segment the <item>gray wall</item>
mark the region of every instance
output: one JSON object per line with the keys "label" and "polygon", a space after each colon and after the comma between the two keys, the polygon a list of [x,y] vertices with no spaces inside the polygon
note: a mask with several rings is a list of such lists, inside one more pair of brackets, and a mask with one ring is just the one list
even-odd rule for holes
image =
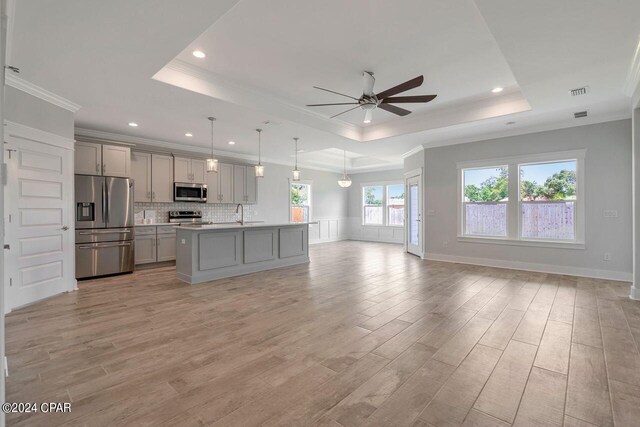
{"label": "gray wall", "polygon": [[[427,257],[434,254],[556,266],[565,266],[574,269],[602,270],[617,273],[608,275],[612,277],[628,276],[632,270],[632,221],[631,124],[630,120],[617,121],[572,128],[436,148],[426,149],[424,153],[426,174],[425,185],[425,210],[435,210],[434,216],[427,216],[425,236]],[[586,250],[558,249],[457,242],[457,162],[569,150],[586,149],[585,168]],[[603,210],[618,210],[618,218],[604,218]],[[612,260],[608,262],[602,259],[605,252],[612,253]]]}
{"label": "gray wall", "polygon": [[[289,181],[293,167],[273,164],[265,164],[265,177],[258,180],[258,202],[255,213],[256,218],[264,219],[269,222],[274,221],[289,221]],[[341,174],[314,170],[301,169],[301,181],[312,181],[312,219],[325,218],[346,218],[348,213],[347,202],[347,192],[338,186],[337,182]]]}
{"label": "gray wall", "polygon": [[74,138],[74,113],[57,106],[44,101],[10,86],[6,86],[5,95],[5,102],[6,110],[5,119],[14,122],[72,139]]}

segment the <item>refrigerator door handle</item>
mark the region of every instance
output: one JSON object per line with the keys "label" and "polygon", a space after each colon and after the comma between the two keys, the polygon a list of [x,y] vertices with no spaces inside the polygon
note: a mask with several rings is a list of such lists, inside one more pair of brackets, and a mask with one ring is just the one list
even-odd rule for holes
{"label": "refrigerator door handle", "polygon": [[106,226],[108,226],[109,219],[108,216],[109,209],[108,202],[107,183],[106,178],[103,182],[103,220]]}
{"label": "refrigerator door handle", "polygon": [[78,245],[78,249],[98,249],[105,248],[118,247],[131,246],[131,242],[125,242],[121,243],[115,243],[99,244],[101,243],[90,245]]}

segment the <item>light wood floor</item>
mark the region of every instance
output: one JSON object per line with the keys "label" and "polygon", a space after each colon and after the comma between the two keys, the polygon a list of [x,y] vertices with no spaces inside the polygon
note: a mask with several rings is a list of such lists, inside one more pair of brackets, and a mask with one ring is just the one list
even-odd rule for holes
{"label": "light wood floor", "polygon": [[8,425],[190,425],[251,426],[255,425],[498,426],[515,425],[628,426],[640,424],[640,303],[628,300],[629,283],[614,282],[424,261],[403,253],[398,246],[356,242],[339,242],[311,247],[311,264],[191,286],[177,282],[170,267],[80,284],[80,290],[11,313],[7,318],[7,346],[10,374],[7,384],[7,400],[29,402],[72,401],[71,414],[7,416]]}

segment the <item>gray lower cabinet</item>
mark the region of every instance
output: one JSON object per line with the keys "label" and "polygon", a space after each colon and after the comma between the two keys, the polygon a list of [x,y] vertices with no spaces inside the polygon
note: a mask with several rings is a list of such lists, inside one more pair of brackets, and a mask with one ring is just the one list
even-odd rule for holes
{"label": "gray lower cabinet", "polygon": [[234,266],[242,264],[242,231],[232,231],[230,232],[207,233],[199,235],[199,243],[198,258],[200,270],[206,270]]}
{"label": "gray lower cabinet", "polygon": [[172,261],[176,259],[176,233],[175,226],[145,226],[143,227],[136,227],[135,236],[136,243],[135,260],[136,265],[168,261]]}
{"label": "gray lower cabinet", "polygon": [[176,259],[176,237],[175,233],[173,234],[164,235],[159,233],[156,238],[157,240],[157,262],[168,261],[172,261]]}
{"label": "gray lower cabinet", "polygon": [[156,262],[156,238],[155,234],[153,235],[136,235],[135,240],[135,263],[136,265]]}
{"label": "gray lower cabinet", "polygon": [[244,264],[264,261],[278,259],[278,235],[276,229],[261,229],[259,230],[248,230],[244,232]]}

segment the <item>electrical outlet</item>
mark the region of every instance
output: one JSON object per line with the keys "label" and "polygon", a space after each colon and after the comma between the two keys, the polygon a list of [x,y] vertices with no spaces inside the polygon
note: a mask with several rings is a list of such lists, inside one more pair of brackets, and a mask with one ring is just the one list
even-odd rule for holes
{"label": "electrical outlet", "polygon": [[612,257],[611,258],[611,253],[607,252],[605,252],[603,257],[604,261],[611,261]]}
{"label": "electrical outlet", "polygon": [[618,216],[618,211],[616,210],[604,210],[604,217],[607,218],[617,218]]}
{"label": "electrical outlet", "polygon": [[186,244],[186,240],[185,239],[181,239],[181,244],[184,245]]}

